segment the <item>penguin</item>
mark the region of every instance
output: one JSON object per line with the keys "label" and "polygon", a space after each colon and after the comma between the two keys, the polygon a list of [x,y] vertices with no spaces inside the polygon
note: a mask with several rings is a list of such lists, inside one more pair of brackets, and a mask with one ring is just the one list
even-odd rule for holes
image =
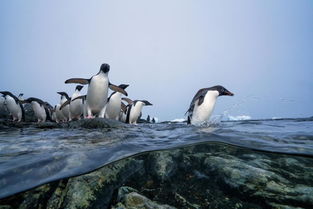
{"label": "penguin", "polygon": [[199,90],[193,98],[189,107],[189,108],[185,114],[188,114],[188,118],[187,123],[189,124],[198,125],[208,120],[214,108],[216,101],[216,99],[220,96],[233,96],[234,94],[229,91],[221,85],[217,85],[209,88],[204,88]]}
{"label": "penguin", "polygon": [[[118,120],[119,120],[119,118],[121,110],[121,100],[122,94],[119,92],[114,91],[110,96],[109,96],[106,107],[105,117],[109,119]],[[125,89],[130,85],[122,84],[118,87],[125,90]]]}
{"label": "penguin", "polygon": [[92,118],[96,116],[103,118],[105,114],[105,110],[107,102],[108,94],[108,88],[112,89],[111,90],[119,92],[127,96],[127,92],[123,89],[122,89],[115,85],[109,82],[108,74],[110,70],[110,65],[105,63],[101,65],[100,70],[97,74],[93,76],[89,79],[77,78],[72,78],[65,81],[65,83],[78,83],[83,85],[87,85],[88,83],[88,88],[86,100],[87,110],[87,118]]}
{"label": "penguin", "polygon": [[[60,106],[59,110],[63,112],[62,113],[64,116],[64,120],[67,121],[69,120],[70,116],[69,103],[65,103],[71,100],[70,99],[70,98],[66,92],[56,92],[61,95]],[[58,112],[58,109],[57,110]]]}
{"label": "penguin", "polygon": [[22,101],[23,101],[23,98],[24,94],[22,93],[20,93],[18,97],[19,100]]}
{"label": "penguin", "polygon": [[122,101],[121,103],[121,108],[119,117],[119,121],[126,123],[124,122],[126,122],[127,114],[127,107]]}
{"label": "penguin", "polygon": [[151,122],[154,123],[156,123],[156,121],[154,117],[153,117]]}
{"label": "penguin", "polygon": [[52,121],[57,122],[57,118],[55,108],[52,109],[51,117]]}
{"label": "penguin", "polygon": [[83,114],[83,103],[82,99],[74,101],[72,100],[74,99],[80,96],[81,96],[80,90],[84,87],[80,85],[77,85],[73,94],[71,98],[70,107],[70,120],[75,119],[75,118],[79,120],[80,119],[82,114]]}
{"label": "penguin", "polygon": [[73,102],[77,100],[81,100],[82,102],[82,108],[83,118],[87,118],[87,106],[86,101],[87,95],[82,95],[80,96],[79,96],[72,100]]}
{"label": "penguin", "polygon": [[52,118],[52,116],[54,112],[54,108],[52,107],[53,106],[48,103],[48,102],[44,102],[44,104],[48,111],[50,118],[51,121],[55,121],[56,120]]}
{"label": "penguin", "polygon": [[21,101],[14,95],[11,92],[7,91],[0,91],[1,95],[2,93],[5,99],[4,103],[9,113],[12,115],[13,121],[22,122],[20,121],[25,121],[25,113],[24,108]]}
{"label": "penguin", "polygon": [[[143,106],[147,106],[152,105],[151,103],[145,100],[136,100],[132,102],[129,102],[129,105],[127,113],[126,123],[133,124],[137,124],[137,121],[140,117],[142,113],[141,113]],[[122,99],[126,100],[125,98]]]}
{"label": "penguin", "polygon": [[146,121],[147,119],[148,124],[149,123],[151,122],[150,115],[148,115]]}
{"label": "penguin", "polygon": [[64,122],[66,121],[66,117],[63,115],[62,110],[60,110],[61,105],[60,104],[56,104],[58,105],[55,105],[54,110],[55,116],[55,120],[57,123]]}
{"label": "penguin", "polygon": [[49,103],[45,102],[40,99],[33,97],[31,97],[23,101],[26,103],[30,103],[32,106],[32,108],[36,117],[37,117],[37,123],[44,122],[47,120],[48,120],[52,121],[49,109],[51,106]]}
{"label": "penguin", "polygon": [[83,87],[84,86],[78,85],[77,85],[75,89],[75,91],[72,96],[73,97],[68,98],[68,100],[61,105],[60,109],[62,110],[64,107],[69,105],[69,121],[73,120],[74,119],[80,119],[83,112],[83,103],[82,99],[78,99],[74,101],[76,98],[81,96],[80,92]]}
{"label": "penguin", "polygon": [[0,111],[3,111],[8,112],[8,111],[5,104],[5,97],[3,94],[0,98]]}

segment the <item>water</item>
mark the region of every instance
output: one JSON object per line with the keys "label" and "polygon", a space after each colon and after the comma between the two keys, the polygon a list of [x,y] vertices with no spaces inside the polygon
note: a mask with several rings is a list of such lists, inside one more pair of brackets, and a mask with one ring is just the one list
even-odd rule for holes
{"label": "water", "polygon": [[[126,157],[153,150],[164,150],[202,143],[220,142],[251,149],[277,153],[281,154],[298,155],[310,158],[313,156],[313,118],[301,119],[259,120],[221,122],[200,127],[189,126],[179,123],[141,124],[137,126],[126,125],[121,123],[113,123],[111,127],[95,128],[86,128],[86,122],[77,122],[75,126],[70,127],[26,125],[18,127],[8,127],[4,125],[0,126],[0,198],[14,194],[54,180],[82,174],[96,169],[110,163]],[[95,124],[106,122],[106,120],[95,120]]]}

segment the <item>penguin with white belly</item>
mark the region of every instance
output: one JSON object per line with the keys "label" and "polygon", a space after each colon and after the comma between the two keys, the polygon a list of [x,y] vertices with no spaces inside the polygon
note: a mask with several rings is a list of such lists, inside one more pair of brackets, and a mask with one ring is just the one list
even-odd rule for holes
{"label": "penguin with white belly", "polygon": [[100,70],[97,74],[93,76],[89,79],[79,78],[72,78],[65,81],[65,83],[78,83],[83,85],[87,85],[88,83],[88,88],[86,100],[87,116],[87,118],[92,118],[96,116],[96,115],[103,118],[105,114],[106,104],[107,104],[108,92],[108,88],[109,88],[114,91],[119,92],[127,96],[127,92],[123,89],[109,82],[108,74],[110,70],[110,65],[105,63],[101,65]]}
{"label": "penguin with white belly", "polygon": [[119,117],[119,121],[126,123],[124,122],[126,122],[127,114],[127,109],[128,109],[127,105],[125,105],[122,101],[121,104],[121,108]]}
{"label": "penguin with white belly", "polygon": [[25,100],[24,99],[24,103],[30,103],[34,112],[34,113],[37,118],[37,123],[44,122],[47,120],[48,120],[52,121],[49,109],[52,106],[46,102],[45,102],[40,99],[32,97],[29,98]]}
{"label": "penguin with white belly", "polygon": [[61,95],[60,106],[59,110],[61,111],[64,116],[64,121],[68,121],[70,117],[70,114],[69,103],[66,102],[70,101],[70,98],[66,92],[56,92]]}
{"label": "penguin with white belly", "polygon": [[81,100],[82,102],[82,108],[83,114],[83,118],[87,118],[87,106],[86,101],[87,95],[82,95],[80,96],[79,96],[72,100],[72,101]]}
{"label": "penguin with white belly", "polygon": [[[122,99],[122,94],[119,92],[113,92],[109,97],[107,102],[105,116],[106,118],[115,120],[119,120],[120,115],[121,111]],[[125,90],[129,85],[123,84],[122,84],[118,87]]]}
{"label": "penguin with white belly", "polygon": [[55,105],[54,109],[55,115],[55,121],[58,123],[65,122],[66,120],[65,116],[63,115],[62,110],[60,110],[61,105],[60,104],[56,104],[58,105]]}
{"label": "penguin with white belly", "polygon": [[142,113],[141,113],[143,106],[148,106],[152,105],[151,103],[146,100],[137,100],[131,101],[131,100],[127,98],[123,98],[123,100],[127,101],[129,103],[127,111],[126,123],[133,124],[137,124],[137,121],[140,117]]}
{"label": "penguin with white belly", "polygon": [[222,86],[218,85],[208,88],[204,88],[199,90],[192,100],[188,110],[187,110],[186,114],[188,114],[188,118],[187,122],[188,124],[199,125],[208,120],[212,113],[217,99],[220,96],[233,96],[234,94],[229,91],[225,88]]}
{"label": "penguin with white belly", "polygon": [[[73,97],[68,98],[67,101],[62,104],[60,108],[61,110],[65,107],[68,106],[69,108],[69,121],[70,121],[74,119],[80,120],[82,113],[83,115],[83,100],[84,99],[80,98],[81,94],[80,92],[83,87],[84,86],[78,85],[77,85],[75,89],[75,91],[72,96]],[[79,99],[76,99],[77,98]]]}
{"label": "penguin with white belly", "polygon": [[19,122],[21,121],[25,121],[25,113],[24,108],[21,101],[14,95],[11,92],[7,91],[0,91],[1,95],[2,93],[5,99],[4,102],[5,107],[12,116],[14,122],[15,121]]}

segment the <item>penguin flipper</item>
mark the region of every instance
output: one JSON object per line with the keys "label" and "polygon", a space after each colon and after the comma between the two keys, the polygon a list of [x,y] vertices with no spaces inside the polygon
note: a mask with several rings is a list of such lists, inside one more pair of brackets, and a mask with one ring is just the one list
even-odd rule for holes
{"label": "penguin flipper", "polygon": [[125,114],[127,111],[127,107],[122,101],[121,103],[121,109]]}
{"label": "penguin flipper", "polygon": [[69,99],[61,105],[59,109],[62,110],[66,105],[70,104],[71,100]]}
{"label": "penguin flipper", "polygon": [[133,105],[128,105],[128,107],[126,119],[126,123],[130,123],[130,114],[132,106]]}
{"label": "penguin flipper", "polygon": [[21,102],[20,103],[19,105],[22,111],[22,121],[25,122],[26,121],[25,116],[25,110]]}
{"label": "penguin flipper", "polygon": [[109,88],[113,91],[119,92],[125,95],[126,96],[128,96],[127,92],[122,88],[111,83],[109,83]]}
{"label": "penguin flipper", "polygon": [[198,106],[202,104],[204,100],[204,96],[203,95],[199,96],[198,105]]}
{"label": "penguin flipper", "polygon": [[203,103],[204,99],[205,96],[208,90],[208,88],[202,88],[204,89],[200,89],[193,98],[190,104],[189,108],[185,114],[185,116],[188,112],[191,113],[192,113],[197,101],[198,101],[198,104],[196,105],[201,105]]}
{"label": "penguin flipper", "polygon": [[81,95],[83,96],[79,96],[73,99],[72,101],[74,101],[78,99],[86,99],[86,95]]}
{"label": "penguin flipper", "polygon": [[123,97],[125,98],[122,98],[122,100],[126,101],[129,105],[134,103],[133,102],[131,99],[127,98]]}
{"label": "penguin flipper", "polygon": [[44,107],[46,115],[46,120],[52,121],[52,119],[49,111],[47,107]]}
{"label": "penguin flipper", "polygon": [[78,78],[72,78],[65,81],[66,85],[68,83],[76,83],[80,84],[85,85],[90,83],[90,79]]}

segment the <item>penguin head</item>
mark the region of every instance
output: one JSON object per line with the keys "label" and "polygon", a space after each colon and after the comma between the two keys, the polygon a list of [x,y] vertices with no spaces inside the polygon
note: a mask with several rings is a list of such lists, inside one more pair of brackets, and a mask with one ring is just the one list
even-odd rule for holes
{"label": "penguin head", "polygon": [[110,65],[105,63],[103,63],[100,68],[100,72],[107,73],[110,71]]}
{"label": "penguin head", "polygon": [[120,84],[119,87],[123,89],[125,89],[130,85],[124,84]]}
{"label": "penguin head", "polygon": [[231,92],[227,90],[227,89],[220,85],[216,85],[218,86],[211,87],[210,90],[215,90],[219,92],[219,96],[233,96],[235,95]]}
{"label": "penguin head", "polygon": [[84,87],[81,85],[77,85],[75,89],[75,90],[82,91],[80,90]]}
{"label": "penguin head", "polygon": [[151,105],[152,107],[152,105],[149,101],[145,100],[141,100],[141,101],[144,105],[149,106]]}
{"label": "penguin head", "polygon": [[61,100],[64,96],[66,99],[70,99],[67,93],[65,92],[56,92],[61,95]]}

